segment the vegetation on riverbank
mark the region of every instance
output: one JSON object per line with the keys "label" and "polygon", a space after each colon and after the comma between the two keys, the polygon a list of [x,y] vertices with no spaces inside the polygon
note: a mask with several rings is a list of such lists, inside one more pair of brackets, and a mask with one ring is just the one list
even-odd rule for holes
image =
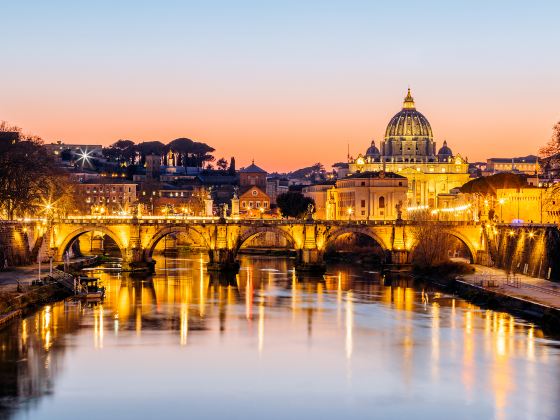
{"label": "vegetation on riverbank", "polygon": [[[44,286],[32,286],[22,292],[4,292],[0,293],[0,320],[4,317],[15,311],[22,311],[24,314],[40,307],[43,305],[63,299],[68,296],[68,291],[56,283],[52,283]],[[0,322],[0,329],[2,326],[2,322]]]}
{"label": "vegetation on riverbank", "polygon": [[474,266],[468,263],[448,260],[429,266],[415,264],[413,267],[413,275],[417,277],[437,279],[439,281],[449,281],[459,275],[472,274],[475,272]]}

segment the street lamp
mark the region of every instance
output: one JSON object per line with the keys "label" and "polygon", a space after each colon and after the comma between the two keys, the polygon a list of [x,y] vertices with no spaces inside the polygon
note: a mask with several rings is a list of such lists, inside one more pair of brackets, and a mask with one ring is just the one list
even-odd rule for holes
{"label": "street lamp", "polygon": [[352,207],[348,207],[347,211],[348,217],[349,222],[353,213],[353,209]]}
{"label": "street lamp", "polygon": [[500,208],[500,220],[502,224],[503,222],[503,204],[505,203],[505,199],[504,198],[500,198],[499,200]]}
{"label": "street lamp", "polygon": [[260,207],[259,209],[260,213],[260,217],[262,220],[264,212],[265,211],[263,207]]}

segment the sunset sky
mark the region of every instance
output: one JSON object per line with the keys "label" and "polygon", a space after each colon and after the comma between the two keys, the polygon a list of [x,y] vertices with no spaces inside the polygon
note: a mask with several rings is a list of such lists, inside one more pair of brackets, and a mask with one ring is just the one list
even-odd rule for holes
{"label": "sunset sky", "polygon": [[352,155],[365,151],[371,140],[381,141],[388,121],[400,109],[409,84],[418,109],[430,120],[438,147],[446,139],[453,151],[473,161],[495,156],[506,157],[534,154],[549,139],[553,124],[560,119],[559,1],[398,1],[192,1],[1,1],[1,5],[2,64],[0,68],[0,118],[53,142],[109,144],[119,139],[168,141],[178,137],[187,137],[213,145],[216,158],[235,156],[239,167],[254,161],[268,171],[290,170],[317,162],[328,165],[346,158],[348,143]]}

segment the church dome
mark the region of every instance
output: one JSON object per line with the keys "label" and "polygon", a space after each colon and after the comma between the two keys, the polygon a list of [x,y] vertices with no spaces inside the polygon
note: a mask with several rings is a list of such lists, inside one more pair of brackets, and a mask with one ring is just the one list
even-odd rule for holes
{"label": "church dome", "polygon": [[405,97],[402,110],[395,115],[390,121],[387,127],[385,135],[385,139],[397,137],[426,137],[431,140],[433,136],[432,130],[430,124],[424,115],[417,111],[415,107],[414,101],[409,88],[407,96]]}
{"label": "church dome", "polygon": [[447,145],[447,141],[444,141],[443,146],[439,149],[438,153],[438,157],[449,157],[453,156],[452,151]]}
{"label": "church dome", "polygon": [[371,145],[367,150],[365,156],[367,157],[376,158],[380,156],[380,152],[378,148],[376,147],[374,139],[371,143]]}

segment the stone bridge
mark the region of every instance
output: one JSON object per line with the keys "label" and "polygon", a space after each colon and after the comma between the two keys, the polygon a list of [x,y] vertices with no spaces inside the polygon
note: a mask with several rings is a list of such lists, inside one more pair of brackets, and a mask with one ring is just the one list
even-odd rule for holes
{"label": "stone bridge", "polygon": [[[404,264],[409,262],[415,246],[414,232],[415,222],[411,221],[318,221],[256,219],[248,220],[222,219],[215,218],[199,219],[172,217],[97,217],[90,216],[57,220],[52,222],[49,234],[50,251],[56,261],[62,261],[69,247],[80,235],[90,232],[97,232],[112,238],[121,251],[124,267],[131,268],[154,265],[153,254],[157,243],[168,235],[186,234],[207,250],[209,257],[208,269],[213,270],[231,269],[237,265],[237,255],[240,248],[253,238],[266,232],[272,232],[285,238],[291,249],[295,250],[297,255],[296,267],[303,270],[317,268],[323,265],[323,255],[327,246],[339,237],[346,234],[363,234],[373,239],[384,250],[387,262],[394,264]],[[469,251],[471,261],[483,263],[487,249],[485,237],[485,230],[482,225],[468,222],[428,222],[440,224],[452,236],[460,240]]]}

